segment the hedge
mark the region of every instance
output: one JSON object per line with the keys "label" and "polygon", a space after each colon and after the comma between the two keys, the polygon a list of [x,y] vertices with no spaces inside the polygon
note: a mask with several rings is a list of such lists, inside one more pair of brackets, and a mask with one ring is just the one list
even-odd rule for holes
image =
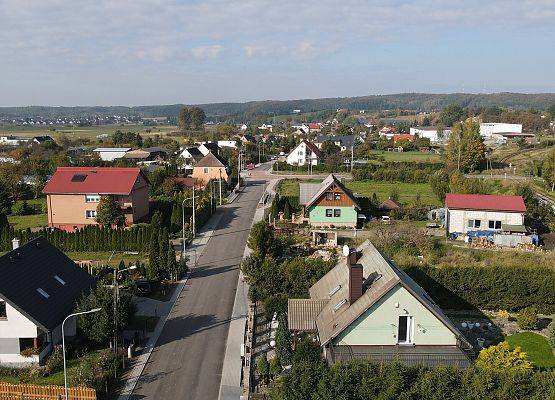
{"label": "hedge", "polygon": [[501,267],[491,266],[483,267],[479,266],[465,267],[452,266],[436,268],[427,266],[411,266],[404,270],[434,298],[435,302],[442,308],[460,310],[475,308],[493,310],[503,309],[513,311],[517,311],[526,307],[534,306],[542,313],[555,313],[555,273],[552,265],[537,265],[535,266],[505,266]]}

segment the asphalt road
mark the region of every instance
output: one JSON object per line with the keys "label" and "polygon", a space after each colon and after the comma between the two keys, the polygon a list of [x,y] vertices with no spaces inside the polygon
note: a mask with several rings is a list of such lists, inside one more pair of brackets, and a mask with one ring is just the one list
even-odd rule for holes
{"label": "asphalt road", "polygon": [[197,267],[178,298],[132,395],[131,399],[158,399],[209,400],[218,398],[226,342],[238,277],[239,267],[254,214],[259,200],[264,190],[265,181],[256,174],[248,180],[248,185],[233,203],[222,207],[223,215],[214,233],[199,259]]}

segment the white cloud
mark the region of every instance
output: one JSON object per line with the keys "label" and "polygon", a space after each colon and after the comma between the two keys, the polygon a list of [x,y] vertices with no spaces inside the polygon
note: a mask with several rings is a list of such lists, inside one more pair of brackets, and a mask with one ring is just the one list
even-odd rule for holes
{"label": "white cloud", "polygon": [[194,47],[191,51],[192,54],[195,58],[200,59],[215,58],[219,55],[223,48],[223,46],[219,45],[210,45],[206,46],[202,46]]}

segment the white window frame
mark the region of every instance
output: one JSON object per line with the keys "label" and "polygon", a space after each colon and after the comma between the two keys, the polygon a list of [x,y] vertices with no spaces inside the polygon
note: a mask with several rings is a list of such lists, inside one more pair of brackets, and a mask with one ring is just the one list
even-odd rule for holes
{"label": "white window frame", "polygon": [[88,219],[95,219],[97,217],[97,213],[96,210],[86,210],[85,215],[87,220]]}
{"label": "white window frame", "polygon": [[97,203],[100,201],[101,197],[99,194],[86,194],[85,197],[85,202],[88,203]]}
{"label": "white window frame", "polygon": [[[410,315],[399,315],[398,319],[397,334],[397,343],[400,345],[412,345],[414,342],[414,317]],[[399,337],[401,324],[401,318],[406,318],[406,336],[407,336],[405,341],[401,341]]]}
{"label": "white window frame", "polygon": [[327,218],[329,218],[333,217],[334,213],[333,209],[329,208],[327,209],[325,209],[325,214]]}
{"label": "white window frame", "polygon": [[334,218],[340,218],[341,216],[341,209],[334,209],[333,214]]}
{"label": "white window frame", "polygon": [[341,199],[341,193],[337,192],[335,192],[334,195],[334,200],[336,201],[340,201]]}
{"label": "white window frame", "polygon": [[[488,223],[488,227],[489,229],[500,230],[502,229],[502,221],[498,220],[489,220]],[[491,223],[493,223],[494,227],[490,227]],[[497,226],[498,224],[498,228]]]}
{"label": "white window frame", "polygon": [[205,174],[207,174],[209,172],[209,168],[208,167],[204,167],[203,172]]}
{"label": "white window frame", "polygon": [[[479,219],[469,219],[467,222],[467,228],[474,229],[480,229],[481,227],[481,220]],[[478,222],[478,224],[475,223]]]}

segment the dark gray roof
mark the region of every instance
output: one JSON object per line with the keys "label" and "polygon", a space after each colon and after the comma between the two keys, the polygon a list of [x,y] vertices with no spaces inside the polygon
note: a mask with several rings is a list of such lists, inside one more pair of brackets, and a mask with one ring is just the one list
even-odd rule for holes
{"label": "dark gray roof", "polygon": [[227,163],[220,157],[216,154],[210,152],[199,161],[197,163],[194,167],[227,167]]}
{"label": "dark gray roof", "polygon": [[213,142],[205,142],[207,143],[203,143],[204,147],[205,147],[209,150],[214,152],[218,152],[220,149],[217,143]]}
{"label": "dark gray roof", "polygon": [[356,136],[354,135],[318,135],[317,138],[316,142],[318,143],[322,143],[326,141],[337,142],[339,142],[340,147],[341,146],[350,148],[354,145],[356,140]]}
{"label": "dark gray roof", "polygon": [[[52,245],[43,237],[39,237],[14,250],[7,253],[0,258],[0,297],[44,330],[51,331],[62,323],[63,319],[73,311],[82,294],[95,285],[96,280],[84,270],[78,266],[62,252]],[[48,298],[41,294],[38,289],[47,294]]]}

